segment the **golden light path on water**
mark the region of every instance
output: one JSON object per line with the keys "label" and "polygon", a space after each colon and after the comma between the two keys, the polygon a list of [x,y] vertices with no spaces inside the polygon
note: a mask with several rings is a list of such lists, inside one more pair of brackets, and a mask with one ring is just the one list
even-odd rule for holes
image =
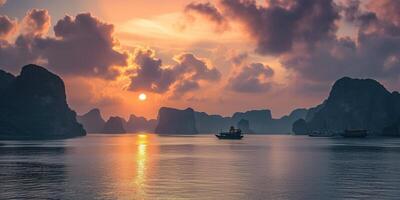
{"label": "golden light path on water", "polygon": [[135,184],[137,189],[137,195],[143,197],[145,196],[145,192],[144,183],[145,182],[147,166],[146,167],[147,161],[147,151],[148,139],[148,135],[144,134],[139,134],[137,138],[137,154],[136,156],[137,168],[135,180]]}

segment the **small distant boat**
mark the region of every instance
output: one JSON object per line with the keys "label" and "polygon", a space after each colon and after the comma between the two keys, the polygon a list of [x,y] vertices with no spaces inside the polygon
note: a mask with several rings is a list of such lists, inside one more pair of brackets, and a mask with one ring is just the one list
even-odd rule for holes
{"label": "small distant boat", "polygon": [[242,133],[240,129],[234,129],[234,127],[231,127],[229,131],[230,132],[219,132],[221,133],[214,135],[219,139],[232,139],[239,140],[243,138],[243,137]]}
{"label": "small distant boat", "polygon": [[307,135],[310,137],[332,137],[336,136],[334,133],[330,132],[313,132]]}
{"label": "small distant boat", "polygon": [[339,134],[343,137],[348,138],[363,138],[367,136],[368,135],[367,130],[362,129],[358,129],[350,130],[346,129],[343,133]]}

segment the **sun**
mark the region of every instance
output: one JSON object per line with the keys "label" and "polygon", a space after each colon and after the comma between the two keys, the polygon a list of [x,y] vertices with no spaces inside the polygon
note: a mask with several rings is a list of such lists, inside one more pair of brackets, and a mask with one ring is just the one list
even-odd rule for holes
{"label": "sun", "polygon": [[141,101],[145,101],[147,98],[146,94],[142,93],[138,96],[138,99]]}

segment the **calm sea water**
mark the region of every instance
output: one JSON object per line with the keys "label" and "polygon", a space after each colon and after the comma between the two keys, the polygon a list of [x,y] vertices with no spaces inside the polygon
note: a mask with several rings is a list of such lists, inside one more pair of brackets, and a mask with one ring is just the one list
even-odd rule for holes
{"label": "calm sea water", "polygon": [[213,135],[185,136],[161,136],[149,134],[102,135],[97,134],[81,138],[59,141],[32,141],[26,142],[0,141],[0,199],[154,199],[400,199],[400,139],[348,139],[314,138],[299,136],[262,136],[248,135],[242,141],[217,140]]}

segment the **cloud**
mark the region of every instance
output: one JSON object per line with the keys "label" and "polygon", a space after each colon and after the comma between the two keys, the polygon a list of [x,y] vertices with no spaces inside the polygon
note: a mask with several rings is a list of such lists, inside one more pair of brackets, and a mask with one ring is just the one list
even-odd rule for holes
{"label": "cloud", "polygon": [[177,63],[173,68],[176,74],[185,75],[185,78],[196,81],[199,80],[203,80],[216,81],[220,79],[221,75],[219,71],[214,67],[209,67],[204,60],[200,59],[189,53],[186,53],[175,56],[174,59]]}
{"label": "cloud", "polygon": [[[5,39],[16,30],[17,24],[16,20],[12,20],[7,17],[9,16],[6,16],[0,15],[0,39]],[[1,6],[1,1],[0,4]]]}
{"label": "cloud", "polygon": [[114,49],[117,44],[116,40],[113,36],[114,26],[101,21],[89,13],[79,14],[74,18],[67,16],[57,22],[54,27],[54,31],[57,38],[48,37],[44,39],[37,39],[37,47],[41,53],[48,61],[48,65],[60,73],[68,75],[95,76],[106,78],[113,78],[118,75],[117,71],[112,69],[115,66],[126,66],[128,55],[120,52]]}
{"label": "cloud", "polygon": [[399,27],[400,25],[400,12],[399,14],[400,6],[400,2],[396,0],[381,0],[379,1],[371,1],[367,6],[367,8],[377,15],[382,21],[386,21],[392,23],[393,23],[394,26]]}
{"label": "cloud", "polygon": [[[74,18],[70,16],[66,16],[57,22],[54,28],[55,37],[47,36],[48,29],[50,28],[50,17],[47,10],[34,9],[27,12],[21,23],[22,29],[20,34],[14,42],[2,41],[0,45],[0,65],[5,68],[14,71],[23,65],[30,63],[35,63],[43,65],[56,72],[66,76],[71,75],[97,77],[108,79],[112,79],[118,76],[119,72],[116,67],[126,66],[128,57],[126,53],[115,50],[118,46],[117,41],[113,36],[114,30],[114,25],[103,22],[89,13],[79,14]],[[3,20],[5,25],[10,23],[7,17],[0,17],[0,24]],[[1,30],[4,36],[9,28],[5,31]]]}
{"label": "cloud", "polygon": [[264,92],[270,89],[272,82],[268,78],[272,77],[274,73],[273,69],[268,66],[261,63],[252,63],[241,67],[240,71],[229,78],[227,87],[232,90],[237,92],[244,93],[251,93]]}
{"label": "cloud", "polygon": [[220,80],[221,74],[215,67],[208,66],[205,61],[196,57],[192,54],[188,53],[181,54],[174,57],[175,64],[171,66],[163,66],[161,59],[156,58],[153,50],[149,50],[137,49],[134,55],[134,61],[137,66],[136,70],[130,72],[131,76],[131,82],[129,90],[134,91],[148,91],[162,94],[169,91],[172,91],[172,96],[177,97],[186,93],[200,88],[200,82],[212,82]]}
{"label": "cloud", "polygon": [[139,91],[143,90],[158,93],[163,93],[169,90],[171,84],[176,81],[176,76],[173,70],[168,68],[162,68],[162,63],[161,59],[155,58],[155,53],[153,50],[149,50],[137,49],[134,54],[134,62],[138,67],[134,73],[135,73],[131,78],[131,82],[129,90],[134,91]]}
{"label": "cloud", "polygon": [[1,7],[6,4],[7,0],[0,0],[0,7]]}
{"label": "cloud", "polygon": [[16,39],[14,43],[10,43],[5,40],[0,40],[0,67],[9,71],[15,73],[20,70],[21,66],[31,63],[39,64],[39,56],[35,50],[34,43],[34,39],[23,35],[19,35]]}
{"label": "cloud", "polygon": [[229,59],[234,65],[239,65],[243,63],[246,59],[248,59],[249,56],[247,52],[242,52],[244,53],[235,54],[231,55]]}
{"label": "cloud", "polygon": [[[232,21],[241,23],[245,31],[256,43],[255,49],[258,54],[268,56],[275,55],[277,59],[287,71],[287,77],[296,77],[297,85],[312,83],[318,85],[318,88],[325,88],[333,81],[343,76],[366,77],[395,80],[400,78],[400,12],[400,1],[393,0],[371,1],[361,4],[361,1],[336,1],[302,0],[296,1],[292,0],[282,1],[269,0],[263,5],[251,0],[220,0],[217,8],[209,3],[202,5],[216,12],[228,23]],[[257,72],[250,73],[251,67],[243,61],[248,57],[244,54],[229,59],[236,66],[246,66],[241,73],[237,73],[231,80],[252,80],[246,82],[257,82],[251,90],[251,84],[239,84],[232,86],[236,82],[230,83],[230,88],[236,91],[256,91],[260,88],[269,88],[265,86],[259,87],[258,81],[251,76],[257,77]],[[351,29],[357,33],[352,37],[345,37],[338,34],[338,25],[341,19],[352,25]],[[194,3],[188,5],[186,9],[199,10],[195,5],[201,5]],[[208,15],[210,21],[217,21],[210,18],[213,12],[198,11],[204,15]]]}
{"label": "cloud", "polygon": [[21,27],[21,31],[14,41],[3,40],[0,43],[0,66],[4,68],[13,72],[19,71],[19,68],[24,65],[31,63],[38,64],[44,64],[42,59],[44,56],[39,53],[36,45],[37,43],[37,39],[47,34],[48,30],[50,26],[50,17],[46,10],[33,9],[33,10],[28,11],[20,24],[16,21],[10,21],[7,16],[0,17],[1,31],[5,40],[10,33],[14,33],[18,25]]}
{"label": "cloud", "polygon": [[192,2],[186,6],[184,10],[186,14],[188,14],[193,13],[191,12],[197,13],[205,17],[216,24],[216,30],[219,31],[224,31],[228,29],[229,25],[226,19],[225,18],[215,6],[208,2],[206,3],[196,3]]}
{"label": "cloud", "polygon": [[180,95],[190,91],[196,90],[200,87],[198,82],[191,80],[184,80],[179,82],[175,85],[174,92],[174,93],[177,98],[179,94],[180,97]]}
{"label": "cloud", "polygon": [[26,15],[23,19],[23,27],[25,34],[36,36],[42,36],[46,34],[47,34],[51,24],[51,18],[47,10],[41,9],[33,9],[29,11],[28,11]]}
{"label": "cloud", "polygon": [[[367,6],[370,10],[362,10],[359,5],[359,1],[353,1],[344,8],[344,15],[347,20],[355,24],[357,29],[357,38],[340,38],[338,37],[320,42],[317,46],[315,51],[307,51],[301,48],[296,49],[292,52],[285,54],[281,59],[283,66],[296,72],[306,79],[321,82],[331,82],[343,76],[365,77],[369,77],[381,79],[398,79],[400,72],[400,24],[396,24],[400,19],[398,13],[391,13],[391,7],[397,7],[398,1],[379,1],[380,3],[373,2]],[[382,11],[387,9],[387,12]]]}
{"label": "cloud", "polygon": [[224,9],[225,15],[234,20],[241,22],[245,27],[250,36],[257,42],[257,46],[256,51],[261,54],[271,54],[278,55],[290,51],[295,44],[300,43],[311,48],[319,41],[332,36],[337,28],[335,22],[339,17],[338,11],[336,10],[332,1],[309,0],[289,1],[268,1],[266,6],[257,5],[256,1],[242,0],[221,0],[221,5]]}

